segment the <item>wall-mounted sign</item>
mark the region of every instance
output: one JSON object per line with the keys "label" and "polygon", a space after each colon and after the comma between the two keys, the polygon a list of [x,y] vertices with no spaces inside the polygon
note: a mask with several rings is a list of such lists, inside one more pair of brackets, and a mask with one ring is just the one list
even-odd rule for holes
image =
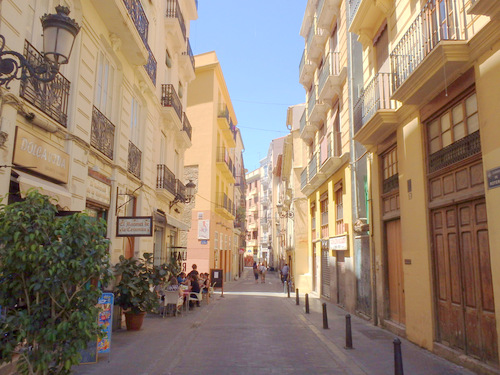
{"label": "wall-mounted sign", "polygon": [[110,202],[111,186],[92,177],[88,176],[87,183],[87,195],[86,193],[87,198],[92,200],[98,203],[100,203],[108,207],[110,206]]}
{"label": "wall-mounted sign", "polygon": [[152,237],[152,226],[153,220],[152,216],[137,216],[133,217],[117,217],[117,237]]}
{"label": "wall-mounted sign", "polygon": [[198,239],[201,240],[209,240],[209,228],[210,220],[198,220]]}
{"label": "wall-mounted sign", "polygon": [[34,172],[39,173],[63,183],[68,183],[69,163],[69,155],[34,135],[17,126],[14,149],[13,164],[28,167],[37,167],[32,169]]}
{"label": "wall-mounted sign", "polygon": [[500,187],[500,167],[496,167],[498,168],[491,169],[487,171],[487,175],[488,187],[489,189],[496,188]]}
{"label": "wall-mounted sign", "polygon": [[329,249],[332,250],[348,250],[348,239],[347,235],[341,235],[339,236],[333,237],[329,239]]}

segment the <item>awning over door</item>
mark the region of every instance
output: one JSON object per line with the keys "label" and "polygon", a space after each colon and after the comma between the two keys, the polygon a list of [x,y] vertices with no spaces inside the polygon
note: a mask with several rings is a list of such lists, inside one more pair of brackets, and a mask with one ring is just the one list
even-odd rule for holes
{"label": "awning over door", "polygon": [[28,190],[35,188],[41,193],[51,197],[51,202],[55,205],[65,210],[69,210],[71,207],[71,201],[72,197],[70,192],[65,188],[56,184],[17,170],[13,170],[14,173],[18,175],[17,179],[19,186],[21,197],[25,197]]}
{"label": "awning over door", "polygon": [[167,224],[168,224],[181,230],[185,230],[186,231],[190,229],[190,225],[184,223],[172,216],[168,214],[164,215],[166,216]]}

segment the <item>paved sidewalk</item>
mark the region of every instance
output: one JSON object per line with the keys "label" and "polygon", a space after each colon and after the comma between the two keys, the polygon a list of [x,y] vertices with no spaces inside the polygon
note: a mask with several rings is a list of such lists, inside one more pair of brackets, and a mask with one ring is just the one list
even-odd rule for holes
{"label": "paved sidewalk", "polygon": [[[255,283],[251,269],[247,269],[240,280],[226,284],[223,298],[219,293],[210,303],[180,316],[163,319],[151,314],[146,317],[142,330],[137,332],[128,332],[124,329],[113,333],[111,357],[103,355],[96,364],[81,365],[74,368],[76,374],[104,374],[163,375],[202,374],[206,375],[245,374],[326,374],[385,375],[394,374],[392,334],[356,317],[352,316],[353,350],[345,350],[345,312],[332,304],[327,304],[329,329],[324,331],[322,324],[321,300],[310,297],[310,314],[304,313],[304,298],[300,299],[300,306],[295,305],[295,293],[288,299],[276,273],[268,273],[265,283]],[[401,339],[405,375],[421,375],[472,374],[468,371]]]}

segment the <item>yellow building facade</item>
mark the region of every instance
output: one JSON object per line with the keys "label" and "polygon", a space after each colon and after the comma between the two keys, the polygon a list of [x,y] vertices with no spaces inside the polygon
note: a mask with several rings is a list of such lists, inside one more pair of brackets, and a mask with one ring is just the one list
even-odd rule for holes
{"label": "yellow building facade", "polygon": [[236,216],[235,187],[237,173],[235,166],[235,151],[238,132],[236,128],[237,122],[220,64],[214,51],[195,56],[196,66],[196,77],[189,86],[188,105],[187,113],[193,127],[193,146],[185,158],[185,167],[197,171],[197,183],[198,189],[192,214],[191,230],[188,236],[187,271],[190,271],[192,264],[197,264],[199,272],[208,272],[212,269],[222,269],[225,281],[231,280],[238,270],[234,268],[234,255],[238,248],[234,238],[234,224]]}
{"label": "yellow building facade", "polygon": [[349,96],[347,80],[347,67],[348,61],[346,33],[346,5],[343,1],[308,1],[300,33],[305,38],[305,47],[299,69],[299,81],[306,89],[306,107],[300,122],[300,137],[305,144],[306,150],[301,161],[303,168],[300,177],[300,190],[307,197],[308,239],[308,273],[302,273],[302,280],[310,280],[310,289],[323,297],[336,302],[351,309],[355,308],[355,297],[356,279],[354,275],[354,247],[352,226],[353,220],[351,209],[351,172],[349,164],[351,151],[349,127]]}
{"label": "yellow building facade", "polygon": [[[180,232],[189,229],[189,224],[181,221],[186,191],[183,169],[184,152],[191,146],[191,126],[185,113],[188,82],[194,79],[194,61],[189,42],[190,21],[197,19],[197,2],[169,0],[160,2],[111,0],[107,1],[69,0],[64,2],[81,28],[76,38],[69,64],[63,65],[54,82],[45,83],[32,79],[12,82],[9,89],[2,88],[2,141],[0,154],[0,177],[0,195],[11,193],[9,201],[22,198],[28,189],[36,188],[53,197],[62,214],[84,210],[107,221],[112,263],[122,255],[128,257],[139,256],[146,252],[154,253],[155,263],[167,262],[178,246]],[[0,32],[6,38],[6,48],[23,53],[33,64],[42,61],[42,31],[39,19],[44,13],[52,13],[60,1],[15,0],[2,2]]]}
{"label": "yellow building facade", "polygon": [[500,224],[500,181],[500,129],[497,125],[497,104],[500,98],[500,5],[495,1],[427,1],[412,3],[405,1],[385,1],[375,2],[362,0],[351,3],[349,31],[357,35],[362,51],[356,79],[362,88],[354,106],[354,139],[366,147],[369,154],[370,241],[374,255],[376,315],[381,325],[432,351],[473,368],[478,373],[498,373],[500,309],[500,276],[493,271],[499,267],[500,234],[495,230]]}

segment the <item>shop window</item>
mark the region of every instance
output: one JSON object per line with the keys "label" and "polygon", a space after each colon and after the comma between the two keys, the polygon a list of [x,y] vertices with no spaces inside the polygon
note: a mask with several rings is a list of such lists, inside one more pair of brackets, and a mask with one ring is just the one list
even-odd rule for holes
{"label": "shop window", "polygon": [[336,233],[337,235],[342,234],[346,231],[344,230],[343,213],[343,194],[342,183],[339,183],[335,184],[335,201],[336,223]]}

